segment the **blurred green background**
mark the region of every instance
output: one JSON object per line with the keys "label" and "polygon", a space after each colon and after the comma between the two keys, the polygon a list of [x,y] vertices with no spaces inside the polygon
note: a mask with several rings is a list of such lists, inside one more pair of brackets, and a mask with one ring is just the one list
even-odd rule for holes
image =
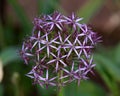
{"label": "blurred green background", "polygon": [[[113,96],[120,96],[120,40],[120,0],[0,0],[0,96],[59,96]],[[88,24],[92,27],[94,31],[98,32],[98,34],[102,35],[103,42],[97,47],[94,53],[94,60],[96,64],[96,66],[94,70],[95,75],[90,74],[88,75],[90,79],[86,81],[81,81],[80,87],[76,85],[78,84],[73,83],[63,88],[60,94],[57,93],[56,88],[51,87],[47,89],[43,89],[36,85],[33,85],[31,80],[27,77],[25,75],[28,71],[29,73],[30,68],[23,63],[19,56],[19,50],[21,47],[23,41],[26,36],[30,35],[33,27],[32,23],[33,19],[41,14],[49,14],[53,12],[55,11],[53,10],[57,10],[65,14],[69,14],[72,12],[76,12],[78,16],[82,17],[85,19],[82,21]]]}

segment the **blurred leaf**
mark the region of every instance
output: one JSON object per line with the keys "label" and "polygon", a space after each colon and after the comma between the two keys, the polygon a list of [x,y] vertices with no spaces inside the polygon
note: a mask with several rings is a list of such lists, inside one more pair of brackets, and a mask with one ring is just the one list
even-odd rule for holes
{"label": "blurred leaf", "polygon": [[78,85],[74,83],[72,83],[69,85],[65,87],[65,92],[64,90],[65,95],[63,96],[106,96],[105,93],[105,92],[100,86],[95,84],[95,83],[88,81],[85,81],[81,82],[80,86],[76,86]]}
{"label": "blurred leaf", "polygon": [[[98,65],[97,68],[98,71],[101,77],[105,83],[108,88],[109,88],[110,92],[113,92],[110,94],[113,94],[113,96],[119,96],[119,90],[117,85],[115,84],[117,84],[113,79],[109,78],[108,74],[105,72],[104,68]],[[98,62],[95,63],[98,64]]]}
{"label": "blurred leaf", "polygon": [[8,48],[4,50],[0,53],[0,58],[2,62],[4,65],[4,66],[8,63],[12,61],[18,60],[19,58],[18,54],[17,53],[17,48],[13,47],[9,47],[11,48]]}
{"label": "blurred leaf", "polygon": [[0,21],[0,47],[3,48],[4,48],[5,44],[4,39],[4,35],[3,32],[4,34],[3,30],[4,32],[3,27],[1,23],[1,19]]}
{"label": "blurred leaf", "polygon": [[120,65],[120,43],[115,49],[115,58],[116,62]]}
{"label": "blurred leaf", "polygon": [[15,35],[15,29],[14,31],[15,28],[11,21],[8,19],[7,22],[6,26],[4,26],[4,33],[5,37],[4,42],[5,40],[6,46],[4,47],[10,46],[15,44],[19,44],[18,43],[19,38],[18,37],[19,35],[16,36],[17,33],[18,35],[18,31]]}
{"label": "blurred leaf", "polygon": [[38,0],[38,1],[39,14],[49,14],[54,12],[54,10],[55,10],[59,7],[58,2],[60,0]]}
{"label": "blurred leaf", "polygon": [[115,61],[112,61],[112,59],[104,56],[99,53],[100,54],[95,54],[94,57],[97,62],[99,62],[97,65],[97,67],[99,63],[99,66],[103,66],[101,67],[105,68],[106,71],[107,69],[107,73],[108,71],[111,76],[112,77],[118,81],[120,81],[120,67],[116,66],[118,65],[113,62]]}
{"label": "blurred leaf", "polygon": [[10,5],[11,3],[11,5],[19,19],[19,20],[24,28],[25,33],[26,32],[30,30],[31,28],[31,26],[28,18],[24,11],[24,10],[20,5],[18,2],[18,0],[7,0]]}
{"label": "blurred leaf", "polygon": [[79,9],[78,14],[79,16],[84,18],[83,21],[84,23],[89,21],[92,16],[95,15],[96,12],[100,9],[103,4],[104,0],[93,0],[95,1],[91,0],[87,0],[89,1],[84,5],[83,5],[81,9],[80,7],[80,11]]}
{"label": "blurred leaf", "polygon": [[54,96],[56,93],[56,89],[54,89],[54,88],[49,86],[46,90],[46,88],[41,88],[41,86],[39,85],[37,85],[38,90],[39,94],[39,95],[44,96]]}
{"label": "blurred leaf", "polygon": [[105,71],[104,73],[104,67],[100,65],[101,63],[101,62],[95,59],[95,63],[98,65],[96,66],[99,73],[105,82],[108,86],[110,89],[111,87],[111,82],[108,77],[106,73]]}
{"label": "blurred leaf", "polygon": [[3,87],[0,83],[0,96],[3,96]]}

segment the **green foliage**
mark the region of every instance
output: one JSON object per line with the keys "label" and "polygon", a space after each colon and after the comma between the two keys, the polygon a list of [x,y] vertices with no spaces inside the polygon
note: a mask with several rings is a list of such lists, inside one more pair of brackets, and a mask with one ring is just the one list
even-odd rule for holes
{"label": "green foliage", "polygon": [[116,46],[115,48],[107,49],[99,49],[98,53],[97,53],[94,55],[95,61],[97,65],[97,67],[96,65],[98,71],[100,75],[104,81],[107,87],[111,90],[111,94],[114,96],[119,96],[120,94],[119,89],[120,77],[119,73],[120,75],[120,59],[119,61],[120,53],[119,55],[120,51],[120,45]]}
{"label": "green foliage", "polygon": [[37,86],[38,90],[38,94],[42,96],[54,96],[56,93],[56,88],[51,87],[45,88],[41,88],[38,84]]}
{"label": "green foliage", "polygon": [[63,96],[106,96],[105,91],[98,85],[90,81],[82,81],[80,85],[81,86],[77,86],[77,84],[75,83],[70,84],[70,85],[65,87],[64,94]]}
{"label": "green foliage", "polygon": [[0,47],[3,48],[4,48],[5,45],[4,40],[3,31],[3,27],[1,23],[1,19],[0,21]]}
{"label": "green foliage", "polygon": [[52,13],[56,10],[58,10],[59,6],[58,2],[60,1],[57,0],[38,0],[38,6],[39,10],[38,13],[41,14],[48,14]]}
{"label": "green foliage", "polygon": [[0,83],[0,96],[3,96],[3,87]]}
{"label": "green foliage", "polygon": [[23,28],[24,32],[29,32],[32,27],[31,28],[30,21],[27,16],[24,10],[20,4],[19,5],[18,0],[7,0],[7,1],[12,7],[16,14],[19,19],[20,22]]}
{"label": "green foliage", "polygon": [[91,18],[93,16],[97,13],[95,12],[99,12],[98,11],[102,6],[104,2],[104,0],[93,0],[95,1],[91,0],[87,0],[89,1],[84,4],[86,5],[81,6],[83,7],[78,10],[78,14],[79,16],[84,18],[82,22],[84,23],[89,21]]}
{"label": "green foliage", "polygon": [[14,47],[9,47],[11,48],[8,48],[4,50],[0,53],[0,59],[4,65],[4,66],[9,63],[13,61],[15,61],[19,59],[18,49]]}

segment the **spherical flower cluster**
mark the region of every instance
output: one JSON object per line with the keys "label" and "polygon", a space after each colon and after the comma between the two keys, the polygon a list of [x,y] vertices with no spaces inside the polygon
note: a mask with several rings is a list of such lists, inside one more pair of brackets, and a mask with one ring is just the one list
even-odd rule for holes
{"label": "spherical flower cluster", "polygon": [[100,37],[97,37],[97,34],[91,30],[92,29],[85,24],[81,24],[80,21],[83,19],[76,16],[73,12],[70,16],[65,16],[58,12],[54,12],[53,14],[49,15],[40,16],[39,18],[35,18],[33,24],[34,22],[34,26],[32,36],[29,37],[23,42],[22,49],[20,52],[21,56],[27,65],[28,64],[32,61],[33,66],[32,70],[26,75],[34,80],[34,84],[38,84],[43,87],[45,86],[48,87],[48,85],[55,86],[63,86],[73,81],[78,81],[78,85],[82,79],[87,79],[88,77],[87,76],[88,72],[92,72],[92,68],[96,65],[93,62],[92,51],[97,42],[101,42]]}

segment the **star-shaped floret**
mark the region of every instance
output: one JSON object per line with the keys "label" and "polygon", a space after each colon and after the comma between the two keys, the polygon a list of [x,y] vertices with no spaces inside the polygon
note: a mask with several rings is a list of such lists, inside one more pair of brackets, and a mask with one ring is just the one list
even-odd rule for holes
{"label": "star-shaped floret", "polygon": [[[85,70],[79,70],[78,74],[77,75],[78,79],[77,77],[76,79],[78,83],[78,87],[80,85],[80,81],[83,80],[87,80],[88,79],[87,74],[88,72]],[[82,67],[82,69],[83,69],[83,68]]]}
{"label": "star-shaped floret", "polygon": [[86,45],[85,39],[81,44],[81,42],[78,38],[77,40],[79,44],[79,45],[78,49],[80,50],[78,57],[79,59],[82,54],[83,53],[88,59],[89,56],[87,51],[86,50],[86,49],[90,49],[94,47],[92,46]]}
{"label": "star-shaped floret", "polygon": [[47,68],[44,63],[46,62],[44,62],[46,57],[47,56],[43,57],[40,61],[36,61],[36,66],[33,67],[31,71],[26,75],[31,78],[35,78],[36,75],[34,74],[43,75],[43,69],[46,69]]}
{"label": "star-shaped floret", "polygon": [[49,80],[48,68],[46,72],[46,77],[45,78],[41,76],[40,77],[40,81],[44,83],[43,84],[47,85],[46,86],[47,89],[48,87],[48,85],[55,86],[56,86],[56,83],[52,82],[57,78],[57,76],[50,79]]}
{"label": "star-shaped floret", "polygon": [[39,84],[42,88],[43,86],[42,82],[40,82],[40,76],[43,72],[43,70],[37,67],[39,66],[38,65],[34,66],[30,72],[25,75],[32,79],[34,79],[34,84]]}
{"label": "star-shaped floret", "polygon": [[102,42],[102,38],[101,40],[102,36],[97,36],[97,34],[93,34],[92,36],[94,44],[92,45],[95,45],[100,42]]}
{"label": "star-shaped floret", "polygon": [[66,40],[63,40],[61,35],[59,31],[58,33],[59,37],[59,42],[54,42],[58,44],[59,44],[58,51],[62,51],[61,50],[62,47],[66,52],[66,48],[65,47],[67,43],[66,43],[68,39],[69,39],[71,35],[68,36],[64,39]]}
{"label": "star-shaped floret", "polygon": [[91,64],[93,63],[93,57],[90,58],[92,59],[88,60],[90,61],[84,60],[82,57],[81,60],[83,63],[85,67],[87,72],[92,72],[90,73],[94,74],[92,70],[91,70],[94,66],[95,68],[95,64]]}
{"label": "star-shaped floret", "polygon": [[47,54],[49,58],[50,51],[50,47],[55,49],[58,50],[57,47],[56,47],[51,43],[55,43],[57,41],[55,40],[59,38],[57,37],[56,36],[53,40],[49,41],[48,38],[48,34],[46,33],[45,37],[47,38],[42,42],[44,46],[39,49],[38,52],[44,49],[45,48],[47,48]]}
{"label": "star-shaped floret", "polygon": [[50,21],[45,24],[46,25],[50,26],[50,31],[56,26],[58,29],[62,31],[62,22],[65,21],[61,18],[62,16],[60,13],[56,12],[52,15],[53,16],[48,15],[49,20]]}
{"label": "star-shaped floret", "polygon": [[77,36],[85,36],[85,42],[87,43],[89,39],[92,43],[93,45],[94,43],[94,41],[92,37],[95,33],[88,28],[86,24],[83,24],[81,27],[82,33]]}
{"label": "star-shaped floret", "polygon": [[69,51],[67,57],[69,57],[73,50],[75,52],[77,56],[79,56],[79,52],[78,54],[77,49],[79,49],[79,46],[76,45],[77,41],[77,37],[73,43],[68,40],[66,41],[70,44],[66,44],[65,48],[69,48]]}
{"label": "star-shaped floret", "polygon": [[44,69],[47,68],[45,60],[46,58],[46,57],[45,55],[42,59],[38,58],[39,59],[35,61],[36,65],[40,68]]}
{"label": "star-shaped floret", "polygon": [[84,18],[77,18],[73,12],[72,15],[69,17],[64,16],[64,17],[66,20],[66,22],[64,23],[68,24],[72,24],[73,27],[76,31],[77,27],[81,28],[81,24],[79,22]]}
{"label": "star-shaped floret", "polygon": [[41,32],[39,31],[37,35],[37,38],[36,36],[32,36],[30,39],[33,41],[34,40],[35,41],[32,47],[32,50],[38,43],[38,47],[40,50],[41,46],[41,45],[44,40],[45,35],[41,36]]}
{"label": "star-shaped floret", "polygon": [[69,72],[67,69],[62,68],[62,70],[67,74],[59,79],[61,79],[69,77],[70,79],[70,81],[77,79],[78,79],[77,72],[78,74],[79,70],[80,69],[74,70],[74,67],[75,65],[73,61],[71,69]]}
{"label": "star-shaped floret", "polygon": [[22,49],[20,52],[21,57],[22,57],[26,64],[28,64],[29,57],[33,56],[33,54],[26,52],[28,51],[28,47],[25,46],[25,42],[23,42]]}
{"label": "star-shaped floret", "polygon": [[68,55],[65,55],[61,56],[59,50],[57,53],[57,56],[51,52],[50,54],[56,59],[54,59],[50,60],[47,64],[50,64],[54,62],[56,63],[56,72],[58,70],[59,66],[59,64],[61,64],[65,67],[68,65],[65,63],[64,62],[62,59],[63,59]]}
{"label": "star-shaped floret", "polygon": [[43,27],[43,20],[39,18],[34,18],[34,21],[33,22],[35,26],[33,27],[36,29],[42,29]]}

